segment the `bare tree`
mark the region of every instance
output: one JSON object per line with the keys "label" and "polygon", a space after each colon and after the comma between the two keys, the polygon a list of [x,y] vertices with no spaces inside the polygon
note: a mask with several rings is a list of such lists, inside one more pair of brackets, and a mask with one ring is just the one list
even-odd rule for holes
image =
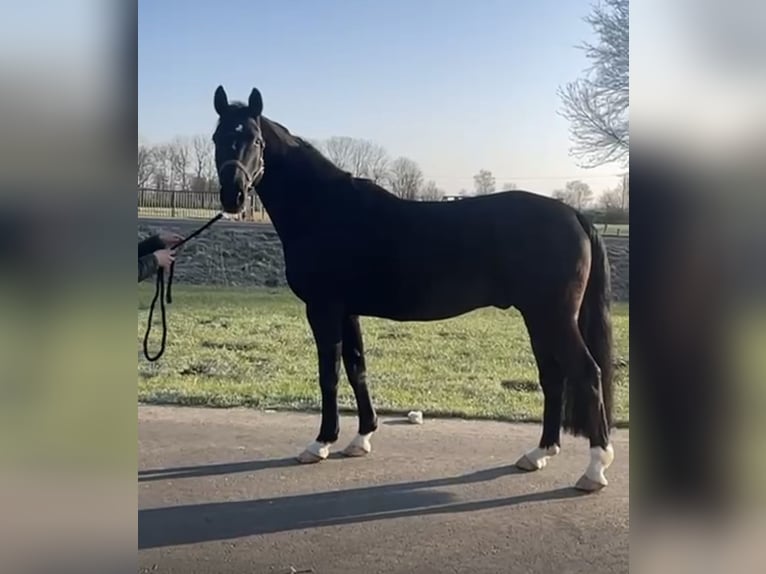
{"label": "bare tree", "polygon": [[437,201],[442,199],[445,194],[443,190],[439,188],[433,180],[429,180],[422,187],[420,195],[420,198],[425,201]]}
{"label": "bare tree", "polygon": [[388,174],[390,163],[390,159],[385,149],[380,145],[365,141],[360,143],[360,150],[364,150],[363,155],[364,163],[359,166],[360,174],[378,184],[383,183]]}
{"label": "bare tree", "polygon": [[410,159],[404,157],[400,157],[392,162],[388,177],[388,180],[393,194],[403,199],[414,200],[419,196],[423,181],[423,174],[417,163]]}
{"label": "bare tree", "polygon": [[486,195],[495,191],[495,178],[489,170],[480,170],[474,177],[474,186],[476,195]]}
{"label": "bare tree", "polygon": [[214,151],[214,147],[209,137],[205,135],[197,135],[192,140],[193,159],[194,169],[194,177],[191,185],[192,189],[202,191],[211,189],[211,181],[213,181],[215,176]]}
{"label": "bare tree", "polygon": [[137,156],[138,161],[137,178],[138,188],[147,188],[155,171],[155,156],[153,147],[143,142],[139,143]]}
{"label": "bare tree", "polygon": [[627,165],[629,154],[629,0],[604,0],[594,6],[586,21],[593,27],[599,41],[595,44],[584,43],[581,47],[592,62],[584,77],[568,84],[558,91],[564,105],[561,113],[570,123],[570,135],[572,140],[571,155],[579,159],[583,167],[594,167],[616,161]]}
{"label": "bare tree", "polygon": [[354,142],[353,138],[342,136],[334,136],[322,142],[321,149],[329,160],[335,164],[339,168],[353,174],[352,161]]}
{"label": "bare tree", "polygon": [[365,177],[377,183],[382,182],[388,174],[389,160],[388,154],[382,146],[366,140],[342,136],[334,136],[322,142],[312,144],[325,154],[327,158],[340,168],[350,173],[356,177]]}
{"label": "bare tree", "polygon": [[171,178],[174,185],[183,190],[189,189],[189,174],[191,166],[191,146],[187,138],[179,137],[175,137],[170,147]]}
{"label": "bare tree", "polygon": [[507,182],[503,184],[501,189],[507,191],[515,190],[519,189],[517,184],[513,182]]}
{"label": "bare tree", "polygon": [[564,190],[555,190],[552,194],[553,197],[579,210],[586,208],[592,200],[593,196],[593,192],[588,184],[579,180],[574,180],[566,183]]}
{"label": "bare tree", "polygon": [[620,186],[622,194],[621,201],[621,209],[624,211],[629,211],[629,175],[627,172],[622,175],[622,181]]}
{"label": "bare tree", "polygon": [[583,209],[589,206],[593,199],[593,192],[588,184],[579,180],[568,181],[565,187],[568,194],[574,198],[574,207],[578,209]]}
{"label": "bare tree", "polygon": [[612,189],[606,190],[599,196],[597,202],[598,207],[610,212],[621,211],[623,210],[622,201],[623,203],[623,192],[622,185],[619,185]]}
{"label": "bare tree", "polygon": [[154,146],[153,151],[154,162],[153,167],[153,174],[154,186],[158,189],[163,190],[168,189],[172,186],[171,177],[171,150],[170,146],[165,144]]}

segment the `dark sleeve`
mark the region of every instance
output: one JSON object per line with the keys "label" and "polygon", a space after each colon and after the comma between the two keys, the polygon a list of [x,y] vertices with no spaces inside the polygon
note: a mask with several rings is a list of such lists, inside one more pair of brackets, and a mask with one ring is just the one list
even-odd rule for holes
{"label": "dark sleeve", "polygon": [[158,262],[153,252],[138,258],[138,282],[143,281],[156,273],[158,266]]}
{"label": "dark sleeve", "polygon": [[138,243],[138,257],[140,258],[151,253],[155,251],[160,250],[165,248],[164,244],[158,235],[153,235]]}

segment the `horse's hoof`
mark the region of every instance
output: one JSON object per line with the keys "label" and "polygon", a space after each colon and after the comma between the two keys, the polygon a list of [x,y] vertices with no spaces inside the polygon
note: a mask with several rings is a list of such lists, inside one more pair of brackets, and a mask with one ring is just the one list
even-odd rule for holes
{"label": "horse's hoof", "polygon": [[315,441],[306,448],[301,454],[296,457],[298,461],[303,464],[308,464],[317,463],[327,458],[329,454],[329,444],[320,443]]}
{"label": "horse's hoof", "polygon": [[347,457],[362,457],[368,455],[371,451],[370,435],[357,435],[342,452],[343,455]]}
{"label": "horse's hoof", "polygon": [[347,446],[342,452],[343,455],[347,457],[361,457],[365,456],[369,454],[370,450],[367,450],[360,445],[356,445],[352,443]]}
{"label": "horse's hoof", "polygon": [[525,454],[516,461],[515,466],[522,470],[530,472],[540,470],[544,465],[544,461],[541,461],[537,464],[533,461]]}
{"label": "horse's hoof", "polygon": [[605,478],[603,483],[593,480],[585,475],[582,475],[574,487],[578,490],[586,492],[596,492],[602,490],[608,483]]}
{"label": "horse's hoof", "polygon": [[296,457],[297,461],[302,464],[310,464],[317,463],[325,459],[314,453],[309,451],[310,450],[306,450]]}
{"label": "horse's hoof", "polygon": [[614,451],[612,445],[607,445],[607,448],[593,447],[590,450],[590,462],[585,472],[576,484],[576,489],[587,492],[594,492],[602,489],[609,484],[604,474],[607,468],[611,465],[614,459]]}
{"label": "horse's hoof", "polygon": [[516,463],[517,468],[527,471],[534,471],[543,469],[547,464],[549,459],[553,456],[557,455],[560,451],[560,447],[557,445],[553,445],[545,448],[537,447],[524,454]]}
{"label": "horse's hoof", "polygon": [[358,446],[352,445],[347,446],[342,452],[342,454],[347,457],[361,457],[366,456],[369,452]]}

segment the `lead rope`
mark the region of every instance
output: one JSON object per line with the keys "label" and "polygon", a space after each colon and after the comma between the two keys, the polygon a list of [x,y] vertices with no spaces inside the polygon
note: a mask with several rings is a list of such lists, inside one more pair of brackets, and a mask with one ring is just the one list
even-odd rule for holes
{"label": "lead rope", "polygon": [[[167,329],[165,299],[165,290],[164,269],[160,268],[157,272],[156,287],[154,296],[150,307],[145,336],[143,342],[143,349],[146,359],[151,362],[158,360],[164,353],[166,344],[167,334]],[[160,350],[156,355],[151,356],[148,349],[148,342],[151,329],[154,310],[158,299],[160,300],[160,304],[162,323],[162,334]],[[180,242],[174,247],[174,251],[178,249],[187,242],[201,233],[222,217],[223,213],[219,213],[205,224]],[[170,267],[167,288],[167,304],[172,304],[172,283],[174,272],[175,260]]]}

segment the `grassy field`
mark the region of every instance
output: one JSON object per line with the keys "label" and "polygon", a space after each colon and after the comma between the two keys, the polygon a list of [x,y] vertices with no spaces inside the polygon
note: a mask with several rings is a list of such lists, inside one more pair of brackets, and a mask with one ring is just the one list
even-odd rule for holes
{"label": "grassy field", "polygon": [[[142,284],[139,289],[138,336],[138,395],[142,402],[222,407],[239,406],[280,409],[315,410],[320,406],[315,347],[300,302],[287,291],[215,289],[174,286],[174,301],[168,309],[168,342],[165,354],[157,363],[146,362],[141,350],[154,285]],[[459,416],[508,420],[539,420],[542,414],[542,394],[538,387],[536,368],[524,325],[518,312],[483,309],[453,320],[429,323],[400,323],[369,318],[362,318],[371,393],[379,413],[423,410],[426,416]],[[617,369],[616,385],[616,420],[625,425],[629,418],[628,365],[628,306],[618,304],[614,309]],[[354,408],[353,396],[344,374],[339,394],[343,410]],[[158,308],[149,351],[158,349],[161,331]]]}

